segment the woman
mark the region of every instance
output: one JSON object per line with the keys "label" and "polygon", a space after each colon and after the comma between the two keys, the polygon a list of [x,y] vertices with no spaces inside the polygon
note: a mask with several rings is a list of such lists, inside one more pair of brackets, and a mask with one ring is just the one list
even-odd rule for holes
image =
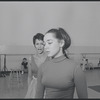
{"label": "woman", "polygon": [[[51,60],[46,62],[42,64],[38,71],[37,84],[36,92],[35,97],[36,98],[73,98],[74,94],[75,86],[79,98],[87,98],[87,86],[86,79],[84,73],[79,65],[78,67],[75,62],[68,58],[68,57],[65,51],[70,46],[71,42],[71,40],[69,36],[66,31],[62,28],[58,28],[60,29],[51,29],[46,33],[44,37],[45,49],[48,53],[48,56],[52,58]],[[45,91],[45,95],[44,93]]]}
{"label": "woman", "polygon": [[31,60],[30,58],[29,63],[30,65],[28,67],[28,90],[26,95],[25,98],[34,98],[36,83],[37,78],[38,66],[39,68],[41,64],[46,60],[47,56],[45,52],[44,51],[44,44],[43,39],[44,35],[40,33],[37,33],[33,38],[33,43],[35,47],[36,51],[35,55],[31,55]]}

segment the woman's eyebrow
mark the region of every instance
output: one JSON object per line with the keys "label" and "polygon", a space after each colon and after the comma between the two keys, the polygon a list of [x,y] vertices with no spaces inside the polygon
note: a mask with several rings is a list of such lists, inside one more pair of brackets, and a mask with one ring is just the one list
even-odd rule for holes
{"label": "woman's eyebrow", "polygon": [[49,42],[50,41],[54,41],[51,39],[46,40]]}

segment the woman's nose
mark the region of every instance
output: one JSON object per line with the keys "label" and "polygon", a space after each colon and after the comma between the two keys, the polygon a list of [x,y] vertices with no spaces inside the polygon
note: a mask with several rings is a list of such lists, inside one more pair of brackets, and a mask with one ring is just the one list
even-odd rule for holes
{"label": "woman's nose", "polygon": [[40,48],[43,46],[39,45],[39,49]]}

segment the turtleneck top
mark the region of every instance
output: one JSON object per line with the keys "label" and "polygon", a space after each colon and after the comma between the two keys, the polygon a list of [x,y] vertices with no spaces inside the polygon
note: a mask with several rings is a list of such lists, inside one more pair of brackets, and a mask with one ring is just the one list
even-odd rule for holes
{"label": "turtleneck top", "polygon": [[46,62],[43,64],[42,65],[39,70],[38,75],[37,82],[36,97],[38,98],[42,98],[44,94],[43,95],[44,88],[45,90],[45,98],[73,98],[75,88],[76,86],[76,90],[79,98],[87,98],[87,84],[85,79],[85,75],[80,66],[76,66],[78,65],[73,61],[69,59],[68,60],[65,56],[62,56],[55,58]]}

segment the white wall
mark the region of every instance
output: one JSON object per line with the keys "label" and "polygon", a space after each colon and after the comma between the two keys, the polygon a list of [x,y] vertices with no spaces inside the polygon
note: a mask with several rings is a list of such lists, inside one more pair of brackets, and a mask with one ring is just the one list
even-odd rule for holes
{"label": "white wall", "polygon": [[[7,53],[7,54],[11,53],[13,54],[30,53],[34,53],[34,49],[32,41],[33,35],[34,35],[39,32],[45,34],[45,32],[51,28],[62,27],[68,32],[71,37],[72,41],[72,46],[80,47],[81,46],[92,46],[93,50],[95,50],[96,45],[97,46],[99,47],[100,45],[100,2],[72,2],[74,1],[68,2],[30,2],[26,1],[28,2],[0,2],[0,55],[1,53],[3,54]],[[78,53],[82,51],[83,50],[82,48],[80,49],[75,50],[71,49],[71,50]],[[14,62],[10,62],[7,59],[7,63],[10,67],[10,64]],[[84,49],[86,53],[87,52],[93,52],[93,51]],[[24,47],[25,46],[28,48],[24,49]],[[95,52],[99,52],[99,49],[98,50]]]}
{"label": "white wall", "polygon": [[77,46],[100,46],[100,34],[99,36],[100,30],[100,2],[63,2],[59,1],[61,2],[0,2],[0,45],[32,45],[32,36],[38,32],[42,32],[43,34],[49,29],[55,27],[62,27],[70,34],[72,41],[72,45]]}

